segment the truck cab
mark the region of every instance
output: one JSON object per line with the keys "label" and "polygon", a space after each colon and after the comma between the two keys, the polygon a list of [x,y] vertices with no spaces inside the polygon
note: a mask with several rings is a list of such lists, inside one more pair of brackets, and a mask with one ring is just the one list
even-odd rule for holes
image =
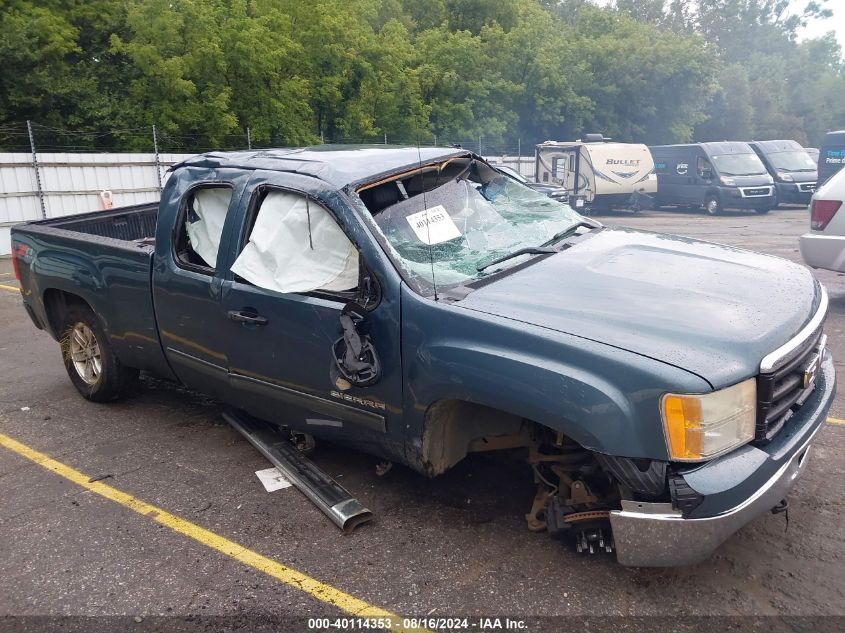
{"label": "truck cab", "polygon": [[774,207],[777,201],[773,180],[752,148],[745,142],[714,142],[705,143],[653,146],[649,147],[654,159],[658,185],[656,206],[683,206],[700,209],[711,215],[717,215],[726,209],[751,210],[761,214],[766,213]]}
{"label": "truck cab", "polygon": [[774,206],[781,204],[791,204],[808,205],[816,186],[817,176],[816,163],[800,144],[792,140],[771,140],[767,141],[753,141],[748,144],[759,157],[774,180],[776,195],[776,202]]}

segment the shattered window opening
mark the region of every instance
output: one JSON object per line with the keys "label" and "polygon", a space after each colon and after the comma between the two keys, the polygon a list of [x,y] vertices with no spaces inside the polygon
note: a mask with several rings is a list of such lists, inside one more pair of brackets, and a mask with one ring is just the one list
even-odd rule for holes
{"label": "shattered window opening", "polygon": [[485,163],[468,157],[459,157],[434,166],[429,165],[359,189],[358,193],[389,245],[389,252],[409,275],[429,285],[444,287],[464,283],[523,262],[530,254],[505,261],[479,273],[477,266],[525,247],[540,246],[583,218],[568,205],[552,199],[498,172]]}

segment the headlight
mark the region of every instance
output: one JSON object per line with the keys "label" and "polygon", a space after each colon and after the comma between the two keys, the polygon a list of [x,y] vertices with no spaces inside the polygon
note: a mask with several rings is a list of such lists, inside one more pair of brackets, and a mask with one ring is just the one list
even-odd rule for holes
{"label": "headlight", "polygon": [[720,179],[721,183],[725,186],[732,186],[730,187],[736,186],[736,182],[735,179],[727,177],[720,177]]}
{"label": "headlight", "polygon": [[756,378],[751,378],[741,383],[707,394],[665,394],[661,400],[661,412],[670,459],[680,461],[699,461],[709,459],[738,447],[753,439],[755,431],[756,413]]}
{"label": "headlight", "polygon": [[793,182],[794,180],[793,176],[791,174],[785,173],[781,173],[780,172],[779,177],[783,182]]}

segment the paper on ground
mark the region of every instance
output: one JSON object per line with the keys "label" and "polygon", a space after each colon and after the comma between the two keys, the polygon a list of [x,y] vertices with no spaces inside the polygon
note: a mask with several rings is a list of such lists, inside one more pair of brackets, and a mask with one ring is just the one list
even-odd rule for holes
{"label": "paper on ground", "polygon": [[265,488],[267,492],[271,492],[289,487],[293,484],[283,477],[279,470],[274,467],[266,469],[254,472],[255,473]]}

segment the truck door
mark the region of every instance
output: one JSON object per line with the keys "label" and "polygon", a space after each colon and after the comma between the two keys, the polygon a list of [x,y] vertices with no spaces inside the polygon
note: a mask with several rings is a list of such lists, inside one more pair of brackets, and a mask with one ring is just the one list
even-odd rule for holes
{"label": "truck door", "polygon": [[[384,444],[389,433],[401,438],[400,422],[402,395],[398,291],[394,299],[380,294],[378,277],[367,267],[366,257],[344,227],[337,213],[355,214],[335,193],[331,205],[315,186],[315,179],[293,174],[269,176],[270,182],[256,182],[245,196],[242,229],[233,233],[230,270],[223,286],[223,311],[229,323],[225,337],[234,402],[254,415],[316,435],[372,446]],[[339,372],[336,359],[345,349],[345,334],[340,327],[344,308],[354,302],[365,304],[355,309],[364,317],[358,333],[369,341],[377,363],[377,377],[366,385],[354,384]],[[363,373],[371,380],[375,373]]]}
{"label": "truck door", "polygon": [[160,214],[156,238],[157,247],[153,269],[153,293],[156,316],[165,355],[174,372],[186,385],[225,400],[229,390],[227,353],[222,336],[227,324],[221,313],[222,267],[225,262],[226,243],[224,225],[231,209],[236,208],[250,174],[242,170],[214,170],[186,167],[181,170],[180,187],[166,190],[170,197],[163,200],[162,209],[170,209],[175,219]]}

